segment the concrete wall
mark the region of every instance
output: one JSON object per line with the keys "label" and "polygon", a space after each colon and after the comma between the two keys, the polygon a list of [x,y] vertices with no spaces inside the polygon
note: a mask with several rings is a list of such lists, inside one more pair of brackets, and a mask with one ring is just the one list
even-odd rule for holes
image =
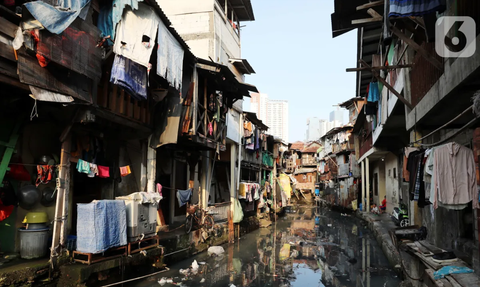
{"label": "concrete wall", "polygon": [[228,139],[236,143],[240,143],[241,137],[241,132],[239,124],[240,118],[240,113],[237,111],[233,109],[229,109],[227,115],[227,139]]}
{"label": "concrete wall", "polygon": [[213,22],[214,0],[204,0],[200,1],[184,0],[157,0],[157,2],[171,21],[174,28],[182,37],[190,48],[194,55],[201,58],[207,59],[214,56],[213,49]]}
{"label": "concrete wall", "polygon": [[[398,161],[397,157],[393,153],[389,153],[385,158],[385,172],[386,176],[385,180],[385,184],[387,200],[387,204],[386,213],[392,213],[393,207],[398,206],[399,200],[399,180]],[[384,198],[380,197],[380,204],[383,199]]]}
{"label": "concrete wall", "polygon": [[370,186],[372,190],[373,191],[374,191],[374,174],[377,174],[378,178],[378,195],[376,196],[374,192],[373,193],[372,191],[373,197],[373,201],[372,198],[370,204],[377,203],[375,204],[380,205],[383,199],[386,194],[385,171],[385,162],[380,160],[372,163],[371,164],[373,167],[371,174],[370,172],[371,182]]}

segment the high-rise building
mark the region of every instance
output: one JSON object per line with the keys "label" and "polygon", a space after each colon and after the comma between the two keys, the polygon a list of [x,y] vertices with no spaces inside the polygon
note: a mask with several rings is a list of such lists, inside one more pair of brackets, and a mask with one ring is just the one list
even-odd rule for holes
{"label": "high-rise building", "polygon": [[289,129],[288,125],[289,121],[288,108],[288,101],[282,100],[270,100],[267,94],[257,93],[251,93],[250,111],[256,113],[258,118],[264,122],[269,128],[268,133],[272,135],[280,138],[285,141],[288,141],[289,133]]}
{"label": "high-rise building", "polygon": [[269,133],[276,137],[278,137],[283,140],[288,142],[289,136],[289,118],[288,109],[289,111],[288,101],[284,100],[268,100],[267,107],[267,126],[269,126]]}
{"label": "high-rise building", "polygon": [[261,120],[266,124],[267,124],[267,114],[268,96],[267,94],[257,93],[251,93],[250,109],[251,111],[256,113],[257,114],[257,118]]}
{"label": "high-rise building", "polygon": [[312,117],[314,118],[308,118],[307,121],[307,126],[306,139],[305,137],[306,142],[317,140],[319,140],[322,135],[321,134],[322,124],[321,122],[322,120],[316,117]]}
{"label": "high-rise building", "polygon": [[344,111],[338,107],[337,106],[337,110],[332,111],[330,114],[329,120],[330,122],[334,122],[336,121],[340,123],[340,126],[344,124]]}

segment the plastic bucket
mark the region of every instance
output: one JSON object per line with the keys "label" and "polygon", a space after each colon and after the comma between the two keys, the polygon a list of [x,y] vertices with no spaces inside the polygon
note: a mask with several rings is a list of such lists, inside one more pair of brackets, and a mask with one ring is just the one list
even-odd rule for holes
{"label": "plastic bucket", "polygon": [[49,228],[38,229],[28,230],[23,228],[19,228],[20,246],[20,257],[24,259],[31,259],[45,257],[48,252],[48,244]]}

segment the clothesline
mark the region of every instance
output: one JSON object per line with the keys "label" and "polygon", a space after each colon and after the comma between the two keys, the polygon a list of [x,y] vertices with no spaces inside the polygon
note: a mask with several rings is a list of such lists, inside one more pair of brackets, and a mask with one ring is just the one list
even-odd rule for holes
{"label": "clothesline", "polygon": [[62,164],[64,165],[60,164],[51,165],[45,164],[32,164],[16,163],[9,163],[9,165],[14,165],[27,166],[36,167],[40,165],[44,165],[58,167],[64,166],[62,167],[67,167],[70,165],[68,164]]}

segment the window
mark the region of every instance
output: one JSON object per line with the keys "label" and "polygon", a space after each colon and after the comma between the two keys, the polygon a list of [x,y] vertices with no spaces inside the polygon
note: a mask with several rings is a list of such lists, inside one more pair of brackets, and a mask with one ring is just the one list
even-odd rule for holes
{"label": "window", "polygon": [[396,180],[397,176],[396,168],[393,168],[393,176]]}
{"label": "window", "polygon": [[391,170],[389,168],[388,173],[388,177],[392,176],[391,175]]}

